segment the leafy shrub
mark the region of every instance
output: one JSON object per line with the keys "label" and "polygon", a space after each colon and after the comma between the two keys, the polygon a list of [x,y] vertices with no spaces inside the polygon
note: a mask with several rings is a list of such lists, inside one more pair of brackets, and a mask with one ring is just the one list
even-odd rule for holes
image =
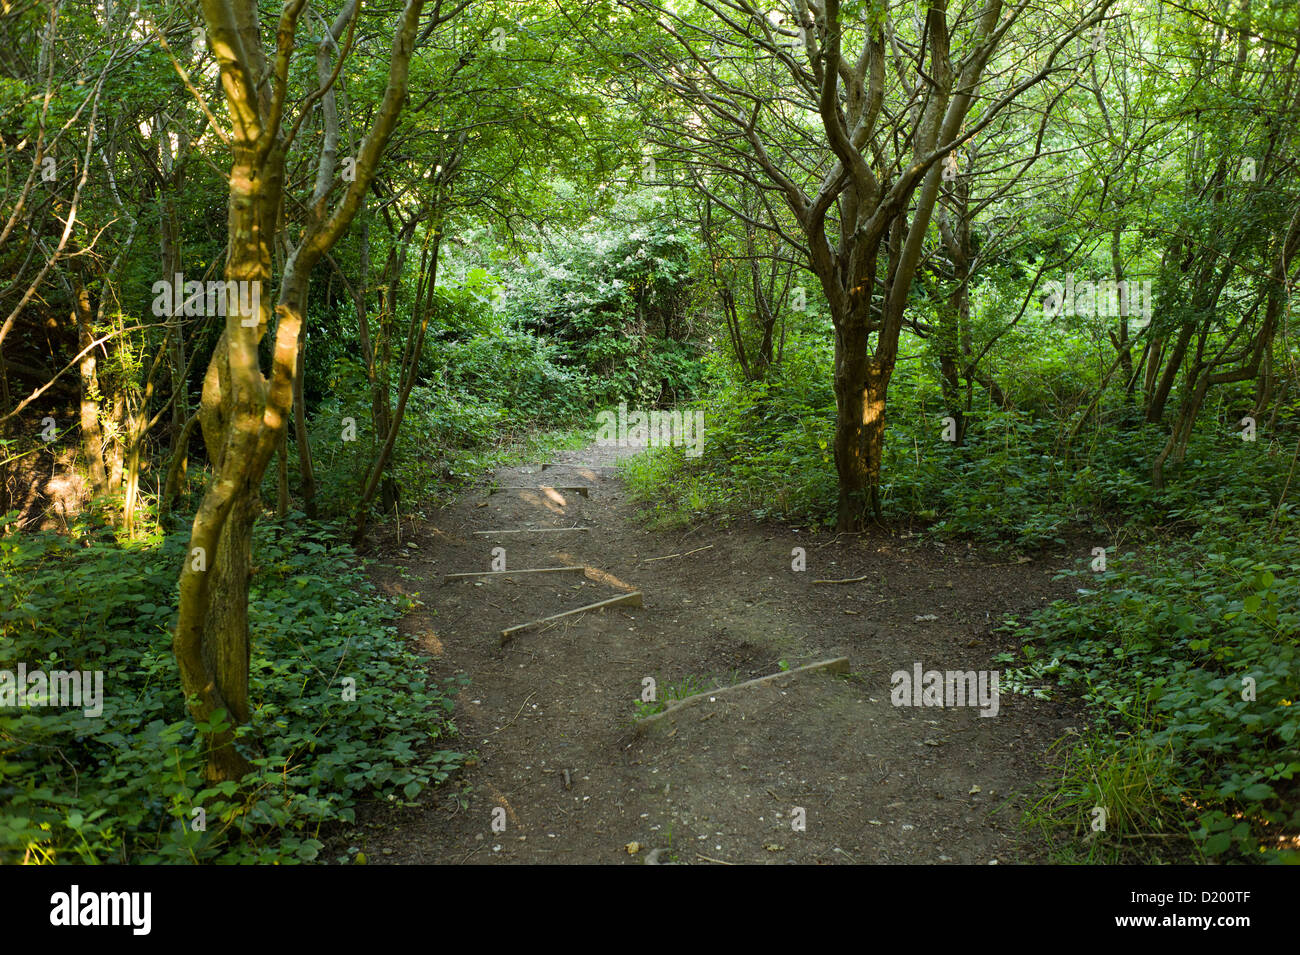
{"label": "leafy shrub", "polygon": [[[241,783],[204,787],[201,743],[186,711],[171,650],[175,585],[188,537],[183,534],[123,547],[101,530],[84,527],[75,539],[46,533],[0,539],[0,669],[99,670],[104,672],[103,713],[95,719],[76,709],[34,708],[0,710],[0,862],[290,862],[316,859],[322,825],[353,820],[355,801],[365,795],[404,801],[448,777],[463,757],[437,745],[455,733],[449,687],[430,684],[415,653],[403,646],[392,623],[397,609],[369,583],[346,546],[327,542],[329,529],[294,516],[287,528],[258,527],[250,607],[252,723],[241,730],[256,767]],[[355,703],[343,700],[341,679],[356,679]],[[206,830],[193,829],[194,807],[206,811]]]}
{"label": "leafy shrub", "polygon": [[816,523],[832,519],[835,497],[835,474],[826,435],[833,418],[834,400],[828,379],[819,377],[813,350],[790,346],[785,361],[763,380],[751,382],[727,376],[726,359],[717,353],[710,354],[706,380],[715,384],[702,404],[706,439],[702,456],[688,459],[679,449],[658,449],[630,461],[625,468],[634,499],[650,505],[659,523],[678,523],[707,513],[726,521],[745,514],[761,518],[770,515]]}
{"label": "leafy shrub", "polygon": [[1022,660],[1030,665],[1050,660],[1052,677],[1062,684],[1079,688],[1097,719],[1096,751],[1128,768],[1158,752],[1170,771],[1155,778],[1162,806],[1144,817],[1149,828],[1155,818],[1178,816],[1205,855],[1298,860],[1294,844],[1300,829],[1296,776],[1300,768],[1300,586],[1300,538],[1293,529],[1269,536],[1258,526],[1254,538],[1208,526],[1186,542],[1146,550],[1140,565],[1132,555],[1113,559],[1098,583],[1081,589],[1078,603],[1059,601],[1033,614],[1013,631],[1025,641]]}
{"label": "leafy shrub", "polygon": [[588,378],[588,396],[594,406],[626,401],[650,406],[692,398],[701,379],[696,348],[690,342],[687,308],[690,301],[691,243],[678,226],[657,216],[654,196],[641,196],[632,200],[639,222],[632,228],[603,228],[584,231],[558,242],[527,265],[503,276],[509,291],[502,310],[512,324],[545,337],[559,346],[561,363]]}

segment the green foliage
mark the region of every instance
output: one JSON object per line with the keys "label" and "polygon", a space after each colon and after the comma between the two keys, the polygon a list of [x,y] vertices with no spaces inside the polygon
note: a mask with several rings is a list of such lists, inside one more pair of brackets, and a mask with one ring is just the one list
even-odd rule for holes
{"label": "green foliage", "polygon": [[828,377],[820,375],[814,348],[790,347],[785,361],[762,381],[752,382],[729,376],[725,357],[715,353],[709,357],[709,380],[715,385],[703,402],[705,443],[702,456],[688,459],[679,448],[657,449],[626,462],[625,471],[634,499],[650,506],[647,516],[659,526],[673,526],[709,514],[725,521],[746,514],[824,521],[829,520],[835,501],[835,475],[826,437],[835,404]]}
{"label": "green foliage", "polygon": [[646,216],[630,229],[618,224],[583,230],[567,237],[527,266],[505,276],[509,292],[502,310],[511,322],[550,338],[562,347],[565,364],[583,369],[590,378],[588,397],[595,405],[614,404],[621,400],[648,405],[686,400],[697,392],[701,380],[694,347],[687,339],[691,244],[680,226],[655,215],[656,197],[642,195],[629,202],[629,211]]}
{"label": "green foliage", "polygon": [[634,700],[637,720],[661,712],[674,703],[710,690],[724,688],[740,682],[739,670],[733,670],[726,674],[712,677],[700,677],[689,675],[662,688],[655,701]]}
{"label": "green foliage", "polygon": [[[440,746],[453,735],[451,687],[430,684],[415,653],[404,647],[392,623],[397,609],[370,584],[346,546],[332,542],[327,526],[307,524],[296,514],[282,531],[263,526],[257,534],[250,606],[252,723],[238,731],[256,769],[241,782],[206,787],[201,773],[204,756],[196,728],[184,708],[171,649],[175,584],[187,541],[185,534],[123,548],[101,529],[82,527],[75,538],[45,534],[0,538],[0,571],[6,584],[0,599],[0,669],[94,670],[103,672],[103,713],[96,717],[77,709],[30,708],[0,711],[0,860],[62,862],[295,862],[315,860],[326,824],[353,821],[355,801],[364,796],[407,802],[454,771],[462,756]],[[194,831],[194,807],[206,811],[206,831]],[[345,701],[343,678],[355,679],[355,701]]]}
{"label": "green foliage", "polygon": [[[1131,408],[1109,409],[1069,437],[1075,423],[1031,410],[1004,410],[976,403],[966,415],[968,426],[964,445],[942,440],[944,409],[934,375],[917,362],[909,362],[895,376],[888,413],[881,491],[887,521],[925,521],[933,534],[972,540],[1001,548],[1030,549],[1064,541],[1067,535],[1122,520],[1150,527],[1198,526],[1207,521],[1226,527],[1269,514],[1287,482],[1290,458],[1281,444],[1246,442],[1220,420],[1231,417],[1220,405],[1206,410],[1206,422],[1194,432],[1185,460],[1162,491],[1151,486],[1150,463],[1168,436],[1164,426],[1127,423]],[[830,441],[835,417],[829,350],[824,343],[796,338],[787,344],[786,360],[762,381],[748,382],[735,375],[721,354],[709,356],[709,396],[704,400],[706,444],[702,458],[687,459],[674,449],[654,452],[628,462],[627,471],[635,496],[652,507],[648,515],[659,524],[672,524],[707,515],[727,521],[743,514],[822,526],[833,524],[837,487]],[[1069,364],[1064,352],[1049,363]],[[1042,397],[1024,395],[1031,407]]]}
{"label": "green foliage", "polygon": [[1209,527],[1176,544],[1149,547],[1139,561],[1132,553],[1113,560],[1095,583],[1081,589],[1079,602],[1057,601],[1012,628],[1025,642],[1022,659],[1029,666],[1049,660],[1053,679],[1080,692],[1097,720],[1087,766],[1107,766],[1112,776],[1145,780],[1138,794],[1087,782],[1106,774],[1077,770],[1068,777],[1062,807],[1095,799],[1132,831],[1187,830],[1205,855],[1297,861],[1294,840],[1300,824],[1295,776],[1300,770],[1300,578],[1300,539],[1289,519],[1282,533],[1267,534],[1258,524],[1250,537]]}
{"label": "green foliage", "polygon": [[[465,321],[451,335],[426,342],[421,379],[412,389],[389,467],[406,500],[423,501],[446,495],[483,470],[501,462],[546,429],[564,428],[586,412],[589,383],[580,373],[561,366],[559,347],[524,331],[494,325],[483,317],[483,306],[458,299],[455,306]],[[335,364],[327,395],[310,416],[309,432],[318,478],[318,503],[324,513],[349,514],[382,438],[373,431],[370,389],[363,366],[347,357]],[[352,417],[356,428],[355,441],[344,441],[344,420]]]}

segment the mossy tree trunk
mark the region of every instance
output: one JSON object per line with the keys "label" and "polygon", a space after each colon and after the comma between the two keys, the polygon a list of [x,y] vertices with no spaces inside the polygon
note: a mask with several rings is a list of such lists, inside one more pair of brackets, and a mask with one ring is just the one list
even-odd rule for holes
{"label": "mossy tree trunk", "polygon": [[[281,12],[271,57],[263,50],[260,16],[256,0],[202,0],[207,39],[219,63],[229,119],[223,135],[231,150],[228,209],[229,248],[225,278],[260,290],[256,306],[231,308],[205,377],[199,418],[214,470],[193,521],[188,551],[179,580],[179,618],[172,643],[193,718],[208,723],[218,711],[226,713],[225,729],[209,734],[208,778],[238,781],[251,766],[235,745],[235,727],[250,719],[248,597],[252,566],[252,533],[261,506],[258,488],[290,419],[305,306],[312,268],[346,230],[368,188],[406,96],[409,61],[424,0],[408,0],[398,19],[384,94],[355,161],[355,176],[332,211],[326,203],[335,175],[333,152],[323,151],[300,240],[284,260],[275,306],[278,320],[269,376],[259,367],[258,346],[269,327],[272,254],[281,207],[286,152],[297,126],[284,118],[297,27],[306,7],[306,0],[288,0]],[[355,27],[358,2],[349,0],[320,42],[336,49],[344,31]],[[307,109],[329,90],[321,89],[302,106]]]}

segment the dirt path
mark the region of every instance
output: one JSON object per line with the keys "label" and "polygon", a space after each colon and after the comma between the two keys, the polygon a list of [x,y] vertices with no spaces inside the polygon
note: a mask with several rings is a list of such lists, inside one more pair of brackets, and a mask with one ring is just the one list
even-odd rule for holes
{"label": "dirt path", "polygon": [[[466,807],[446,788],[433,792],[417,810],[369,810],[343,844],[362,847],[372,862],[646,862],[705,863],[1005,863],[1043,860],[1043,851],[1018,828],[1023,791],[1042,774],[1044,749],[1065,732],[1073,714],[1060,705],[1002,693],[996,717],[981,717],[975,707],[892,706],[890,675],[897,670],[989,670],[1000,639],[989,633],[1003,616],[1071,592],[1051,575],[1073,561],[1064,552],[1024,563],[875,533],[849,539],[752,524],[668,534],[642,530],[613,470],[537,466],[497,471],[500,486],[586,485],[590,496],[530,490],[471,493],[382,550],[388,555],[378,576],[388,589],[419,593],[425,606],[405,618],[401,628],[430,655],[430,672],[442,678],[463,670],[473,681],[457,700],[456,724],[478,760],[462,773]],[[632,728],[646,677],[654,678],[659,700],[681,681],[734,683],[838,655],[850,658],[849,677],[814,673],[784,686],[748,688],[687,711],[660,730],[639,736]],[[633,587],[644,592],[644,605],[581,614],[521,634],[501,647],[501,629],[617,595]],[[446,582],[443,575],[487,570],[495,547],[504,547],[507,570],[585,564],[600,573],[513,575]],[[554,457],[569,464],[610,464],[619,449],[590,448]],[[473,531],[528,527],[590,527],[588,531],[475,537]],[[791,570],[794,547],[806,549],[806,572]],[[862,577],[856,584],[813,584],[814,579]],[[494,810],[504,810],[505,831],[493,831]]]}

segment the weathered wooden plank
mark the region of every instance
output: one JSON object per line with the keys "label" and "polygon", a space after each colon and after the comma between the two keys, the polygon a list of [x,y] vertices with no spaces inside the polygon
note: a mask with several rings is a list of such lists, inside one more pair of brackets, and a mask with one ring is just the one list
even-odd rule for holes
{"label": "weathered wooden plank", "polygon": [[526,574],[557,573],[585,573],[586,569],[584,566],[561,566],[555,567],[535,568],[512,570],[458,573],[444,575],[444,579],[448,580],[473,578],[477,577],[506,576]]}
{"label": "weathered wooden plank", "polygon": [[538,533],[579,532],[588,532],[592,529],[588,527],[569,527],[565,528],[536,528],[506,529],[487,531],[476,531],[472,532],[474,536],[497,536],[513,534]]}
{"label": "weathered wooden plank", "polygon": [[501,491],[551,491],[576,493],[588,499],[590,486],[499,486],[489,489],[488,494],[492,495]]}
{"label": "weathered wooden plank", "polygon": [[775,685],[789,681],[803,674],[823,670],[835,673],[846,673],[850,670],[847,656],[825,660],[787,671],[782,671],[727,687],[707,691],[688,697],[669,706],[664,710],[639,721],[635,728],[638,733],[643,732],[650,726],[674,716],[684,709],[697,705],[703,701],[759,685]]}
{"label": "weathered wooden plank", "polygon": [[508,643],[516,634],[553,621],[588,611],[614,606],[622,605],[639,607],[643,606],[643,596],[641,591],[636,591],[620,595],[591,604],[511,627],[501,631],[501,645]]}

